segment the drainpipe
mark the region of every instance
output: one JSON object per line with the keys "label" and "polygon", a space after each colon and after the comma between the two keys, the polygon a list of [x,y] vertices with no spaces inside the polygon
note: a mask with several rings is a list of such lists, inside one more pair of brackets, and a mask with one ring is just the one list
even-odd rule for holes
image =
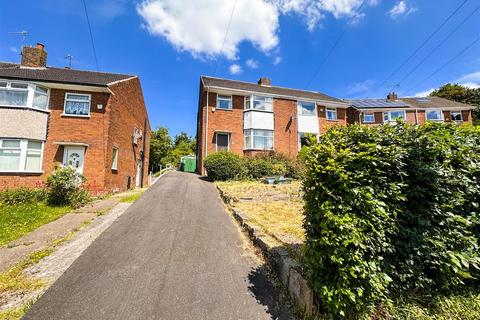
{"label": "drainpipe", "polygon": [[[206,106],[206,116],[205,135],[205,159],[208,155],[208,123],[209,105],[209,87],[207,87],[207,91]],[[202,172],[203,170],[203,162],[202,165]]]}
{"label": "drainpipe", "polygon": [[361,119],[362,111],[359,111],[359,124],[363,124],[362,123]]}
{"label": "drainpipe", "polygon": [[418,109],[415,109],[415,117],[416,125],[418,125]]}

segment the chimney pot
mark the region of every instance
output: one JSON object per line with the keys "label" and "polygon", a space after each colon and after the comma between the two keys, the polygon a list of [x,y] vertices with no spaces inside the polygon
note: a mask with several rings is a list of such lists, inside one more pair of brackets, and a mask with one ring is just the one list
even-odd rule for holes
{"label": "chimney pot", "polygon": [[258,80],[258,85],[265,86],[271,86],[271,79],[264,77],[263,77]]}
{"label": "chimney pot", "polygon": [[46,67],[47,53],[44,49],[44,45],[41,43],[37,43],[36,47],[30,46],[24,46],[22,49],[22,53],[21,66],[37,68]]}
{"label": "chimney pot", "polygon": [[39,42],[37,44],[37,48],[43,51],[44,49],[44,44],[43,44]]}

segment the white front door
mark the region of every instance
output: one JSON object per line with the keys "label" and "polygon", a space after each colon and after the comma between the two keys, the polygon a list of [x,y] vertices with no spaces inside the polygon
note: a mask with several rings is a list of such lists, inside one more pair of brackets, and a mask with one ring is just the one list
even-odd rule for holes
{"label": "white front door", "polygon": [[65,166],[69,166],[73,168],[79,173],[83,174],[83,167],[84,161],[85,147],[81,147],[65,146],[64,149],[64,154],[63,165]]}
{"label": "white front door", "polygon": [[136,187],[141,187],[141,179],[142,165],[141,161],[137,161],[136,180]]}

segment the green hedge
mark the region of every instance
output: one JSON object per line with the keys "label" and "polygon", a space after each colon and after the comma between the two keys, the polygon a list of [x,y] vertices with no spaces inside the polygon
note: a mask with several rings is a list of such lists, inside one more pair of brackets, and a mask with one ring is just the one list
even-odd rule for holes
{"label": "green hedge", "polygon": [[480,128],[432,123],[417,127],[399,123],[395,126],[364,127],[352,126],[331,129],[321,137],[319,143],[309,147],[306,153],[306,175],[304,180],[305,216],[304,226],[306,231],[305,256],[312,285],[325,311],[335,317],[357,318],[369,314],[380,305],[387,304],[400,295],[417,294],[429,294],[454,291],[460,286],[478,284],[480,261],[479,255],[480,145]]}

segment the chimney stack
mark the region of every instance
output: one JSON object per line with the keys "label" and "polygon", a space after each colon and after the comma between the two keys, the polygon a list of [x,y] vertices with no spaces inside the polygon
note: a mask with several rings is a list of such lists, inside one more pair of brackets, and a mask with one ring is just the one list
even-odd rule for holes
{"label": "chimney stack", "polygon": [[271,79],[264,77],[263,77],[258,80],[258,85],[265,86],[271,86]]}
{"label": "chimney stack", "polygon": [[398,97],[396,93],[394,92],[390,92],[387,96],[387,100],[390,101],[394,101],[398,100]]}
{"label": "chimney stack", "polygon": [[22,55],[21,66],[37,68],[46,67],[47,54],[42,43],[37,43],[36,47],[30,46],[24,46],[22,49]]}

